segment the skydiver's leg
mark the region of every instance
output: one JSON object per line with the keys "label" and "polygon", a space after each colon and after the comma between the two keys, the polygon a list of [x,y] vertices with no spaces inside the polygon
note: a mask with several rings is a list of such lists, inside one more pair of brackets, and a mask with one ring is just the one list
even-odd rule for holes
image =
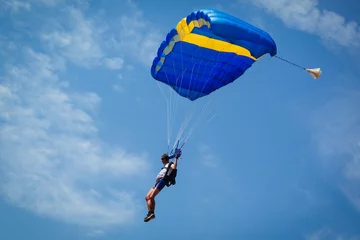
{"label": "skydiver's leg", "polygon": [[153,213],[154,213],[155,209],[155,198],[160,191],[158,188],[155,188],[150,195],[149,202],[150,208],[150,212]]}
{"label": "skydiver's leg", "polygon": [[165,182],[164,180],[160,180],[155,186],[153,190],[150,194],[149,197],[150,201],[151,211],[154,212],[155,210],[155,198],[160,192],[164,187],[165,186]]}
{"label": "skydiver's leg", "polygon": [[165,186],[165,182],[162,180],[160,180],[155,186],[155,187],[151,189],[146,197],[148,209],[149,211],[148,215],[145,217],[144,221],[146,222],[154,218],[155,218],[155,212],[154,214],[155,208],[155,198],[158,194],[163,188]]}
{"label": "skydiver's leg", "polygon": [[145,199],[146,201],[147,206],[149,213],[152,209],[152,206],[150,205],[152,205],[150,197],[151,196],[153,191],[154,191],[154,188],[151,188],[147,194]]}

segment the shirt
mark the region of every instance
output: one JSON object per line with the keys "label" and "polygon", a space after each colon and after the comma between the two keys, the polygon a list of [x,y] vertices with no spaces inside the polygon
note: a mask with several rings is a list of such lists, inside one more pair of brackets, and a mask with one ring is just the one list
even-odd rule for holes
{"label": "shirt", "polygon": [[[163,166],[160,172],[159,172],[156,178],[156,182],[157,181],[161,179],[164,178],[165,175],[168,167],[170,164],[171,163],[166,163],[168,164],[164,165],[164,168]],[[173,169],[170,167],[170,168],[167,175],[168,176],[170,175]]]}

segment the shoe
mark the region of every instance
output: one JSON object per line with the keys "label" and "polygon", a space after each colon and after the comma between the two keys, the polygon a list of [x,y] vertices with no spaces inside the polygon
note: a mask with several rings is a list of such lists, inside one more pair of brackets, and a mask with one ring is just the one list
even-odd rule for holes
{"label": "shoe", "polygon": [[144,218],[144,222],[146,222],[150,221],[150,220],[155,218],[155,214],[153,213],[148,213],[146,217]]}

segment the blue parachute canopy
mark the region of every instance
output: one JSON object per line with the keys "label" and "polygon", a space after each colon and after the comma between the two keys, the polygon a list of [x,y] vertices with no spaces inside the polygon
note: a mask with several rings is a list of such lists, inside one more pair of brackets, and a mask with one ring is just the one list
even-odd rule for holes
{"label": "blue parachute canopy", "polygon": [[166,84],[172,88],[180,95],[193,101],[201,97],[205,96],[237,79],[256,61],[265,54],[269,53],[271,56],[275,56],[277,52],[276,44],[268,33],[235,17],[217,10],[211,9],[203,9],[198,11],[193,12],[177,24],[176,28],[171,30],[166,36],[166,40],[161,43],[151,68],[151,74],[153,78]]}

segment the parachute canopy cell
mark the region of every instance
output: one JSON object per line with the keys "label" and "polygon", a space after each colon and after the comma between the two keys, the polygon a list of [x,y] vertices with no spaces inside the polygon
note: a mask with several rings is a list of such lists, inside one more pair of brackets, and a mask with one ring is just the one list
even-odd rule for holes
{"label": "parachute canopy cell", "polygon": [[223,12],[212,9],[203,9],[193,12],[177,24],[176,28],[171,30],[159,47],[151,68],[151,74],[153,78],[168,85],[180,95],[193,101],[199,98],[207,95],[239,78],[254,62],[267,53],[273,56],[277,54],[277,48],[275,42],[269,34],[262,30],[242,20]]}

